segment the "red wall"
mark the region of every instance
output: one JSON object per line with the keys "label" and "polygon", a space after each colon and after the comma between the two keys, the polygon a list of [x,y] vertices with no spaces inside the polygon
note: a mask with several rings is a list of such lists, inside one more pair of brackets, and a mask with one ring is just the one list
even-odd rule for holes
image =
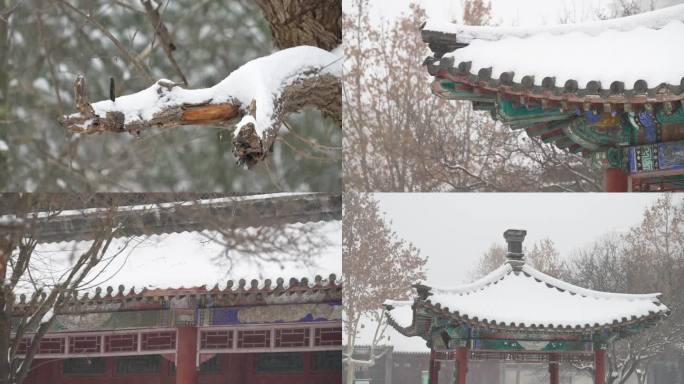
{"label": "red wall", "polygon": [[[341,371],[313,371],[313,353],[304,351],[304,371],[295,373],[281,372],[272,374],[256,373],[256,354],[229,354],[219,355],[219,361],[220,373],[208,374],[199,374],[199,384],[292,384],[300,383],[315,384],[342,384]],[[63,375],[61,361],[34,360],[34,368],[24,384],[126,384],[175,384],[175,376],[171,371],[172,363],[162,359],[160,372],[155,374],[135,375],[115,375],[115,358],[109,357],[107,361],[107,369],[105,374],[95,375]]]}

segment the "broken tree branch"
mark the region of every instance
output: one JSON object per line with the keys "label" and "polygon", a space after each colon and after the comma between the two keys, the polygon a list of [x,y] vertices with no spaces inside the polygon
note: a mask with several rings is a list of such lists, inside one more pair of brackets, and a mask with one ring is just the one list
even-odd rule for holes
{"label": "broken tree branch", "polygon": [[75,88],[77,113],[61,118],[60,123],[73,132],[88,134],[106,132],[126,132],[137,134],[150,127],[171,128],[187,125],[223,125],[238,122],[233,143],[238,164],[250,167],[264,159],[272,148],[281,125],[288,114],[297,112],[308,106],[318,108],[324,115],[334,119],[341,128],[341,58],[319,48],[302,46],[288,49],[252,61],[242,66],[214,87],[203,89],[187,90],[168,80],[160,80],[148,88],[137,93],[90,104],[86,93],[85,80],[80,76],[76,81]]}

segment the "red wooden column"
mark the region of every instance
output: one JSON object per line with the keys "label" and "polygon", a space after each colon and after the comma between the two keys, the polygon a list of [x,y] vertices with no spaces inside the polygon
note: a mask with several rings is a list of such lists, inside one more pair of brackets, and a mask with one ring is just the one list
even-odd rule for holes
{"label": "red wooden column", "polygon": [[432,349],[430,354],[429,371],[429,384],[438,384],[438,376],[440,367],[440,363],[436,361],[436,352]]}
{"label": "red wooden column", "polygon": [[176,384],[197,384],[197,369],[196,362],[198,346],[197,343],[197,327],[191,326],[179,326],[177,330],[176,370]]}
{"label": "red wooden column", "polygon": [[606,373],[605,370],[605,362],[606,350],[598,348],[594,352],[594,358],[595,362],[594,366],[595,370],[595,384],[605,384]]}
{"label": "red wooden column", "polygon": [[619,168],[613,168],[609,167],[604,170],[603,178],[604,190],[606,192],[628,192],[628,175],[623,169]]}
{"label": "red wooden column", "polygon": [[560,384],[560,366],[559,355],[556,353],[550,353],[549,356],[549,366],[550,380],[550,384]]}
{"label": "red wooden column", "polygon": [[457,347],[456,350],[457,372],[458,377],[457,378],[457,384],[466,384],[466,378],[468,367],[468,347]]}

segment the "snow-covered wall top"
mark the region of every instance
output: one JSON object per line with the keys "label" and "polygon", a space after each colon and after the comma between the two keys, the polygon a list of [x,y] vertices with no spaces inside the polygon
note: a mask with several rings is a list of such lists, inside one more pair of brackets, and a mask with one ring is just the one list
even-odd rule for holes
{"label": "snow-covered wall top", "polygon": [[21,217],[11,214],[0,216],[0,225],[13,226],[21,226],[25,222],[31,223],[32,237],[42,243],[53,243],[74,240],[91,240],[98,230],[98,223],[114,214],[115,221],[124,229],[117,234],[125,237],[155,234],[201,231],[217,224],[216,218],[220,219],[219,223],[237,228],[276,226],[290,224],[340,220],[342,207],[340,194],[316,193],[278,193],[229,197],[194,201],[181,201],[116,207],[115,211],[111,208],[86,208],[88,209],[28,213]]}

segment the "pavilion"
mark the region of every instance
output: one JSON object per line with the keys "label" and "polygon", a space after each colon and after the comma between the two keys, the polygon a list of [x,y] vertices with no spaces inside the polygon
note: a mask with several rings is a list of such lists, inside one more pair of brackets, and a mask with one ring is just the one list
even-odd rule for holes
{"label": "pavilion", "polygon": [[442,98],[471,101],[474,109],[489,111],[493,117],[513,129],[524,129],[528,136],[538,138],[561,149],[590,158],[604,167],[604,190],[614,192],[684,190],[684,71],[682,50],[675,49],[684,33],[684,5],[678,5],[624,18],[585,23],[547,26],[537,28],[466,26],[448,23],[428,22],[422,27],[422,37],[433,53],[425,62],[429,74],[434,77],[431,87],[433,93]]}
{"label": "pavilion", "polygon": [[[29,330],[19,338],[15,359],[19,360],[33,347],[36,352],[26,384],[134,383],[147,384],[215,384],[229,382],[290,384],[297,383],[323,384],[341,382],[342,316],[342,285],[336,274],[290,277],[297,272],[305,273],[300,266],[288,266],[286,278],[229,280],[213,285],[188,285],[184,273],[171,266],[156,266],[145,280],[135,280],[136,288],[122,285],[91,289],[75,294],[55,307],[54,320],[39,342],[33,342],[35,331]],[[229,229],[297,225],[341,220],[341,195],[325,193],[288,193],[233,196],[166,194],[97,194],[85,202],[78,197],[64,196],[59,202],[60,214],[46,215],[50,204],[37,199],[32,223],[32,236],[39,244],[59,246],[65,242],[93,240],[96,227],[112,214],[124,237],[152,235],[185,239],[190,234],[215,230],[217,225]],[[13,216],[15,203],[9,195],[0,208],[0,231],[20,230],[28,223]],[[12,309],[13,337],[20,321],[36,309],[29,292],[19,297]],[[160,287],[154,283],[156,274],[178,276],[172,288]],[[269,272],[257,266],[248,268],[254,276]],[[200,255],[182,254],[178,258],[191,259]],[[275,271],[283,271],[282,263]]]}
{"label": "pavilion", "polygon": [[389,324],[404,336],[424,338],[430,350],[430,384],[437,384],[441,361],[456,361],[456,384],[465,384],[469,360],[490,360],[546,363],[549,367],[550,384],[560,384],[560,362],[594,363],[595,384],[606,384],[606,347],[617,340],[640,332],[668,314],[668,308],[658,300],[658,294],[625,294],[594,291],[576,286],[544,274],[525,262],[522,245],[526,230],[508,230],[503,234],[508,244],[507,259],[503,265],[475,282],[457,287],[441,288],[418,284],[414,286],[417,295],[414,301],[385,301]]}

